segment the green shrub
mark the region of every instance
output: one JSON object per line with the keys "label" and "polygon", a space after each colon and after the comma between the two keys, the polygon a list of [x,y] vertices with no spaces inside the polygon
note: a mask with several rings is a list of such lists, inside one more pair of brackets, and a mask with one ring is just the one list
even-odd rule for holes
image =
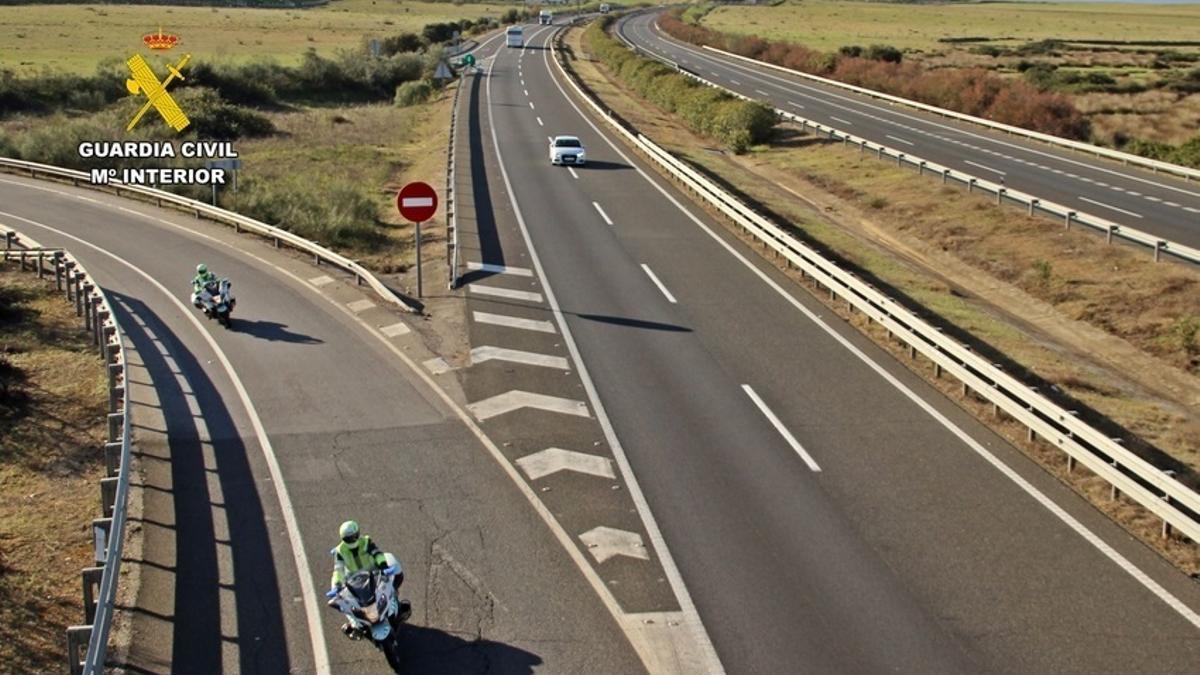
{"label": "green shrub", "polygon": [[423,103],[429,99],[433,94],[435,90],[431,82],[427,80],[419,80],[415,81],[405,82],[396,88],[394,100],[395,105],[401,107],[406,107]]}
{"label": "green shrub", "polygon": [[378,245],[384,237],[376,225],[377,208],[370,195],[361,186],[348,182],[332,181],[325,183],[320,191],[313,191],[309,185],[298,182],[268,182],[248,178],[243,182],[237,210],[241,213],[327,245],[367,248]]}

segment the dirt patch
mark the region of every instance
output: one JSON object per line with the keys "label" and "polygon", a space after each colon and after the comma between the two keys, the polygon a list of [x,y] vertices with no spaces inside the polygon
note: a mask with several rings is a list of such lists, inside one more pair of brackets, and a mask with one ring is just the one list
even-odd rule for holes
{"label": "dirt patch", "polygon": [[0,263],[0,367],[6,374],[0,396],[0,661],[7,672],[61,672],[65,670],[65,628],[83,621],[79,570],[92,564],[91,521],[99,515],[98,481],[103,472],[104,421],[107,401],[102,366],[70,304],[33,274],[20,272],[15,263]]}
{"label": "dirt patch", "polygon": [[[630,96],[595,62],[580,58],[573,66],[605,104],[668,149],[740,193],[806,241],[839,258],[913,308],[1017,374],[1044,386],[1053,396],[1114,435],[1126,436],[1128,446],[1162,467],[1174,467],[1185,481],[1197,485],[1200,385],[1191,356],[1196,333],[1183,318],[1200,314],[1199,272],[1179,265],[1153,265],[1140,250],[1105,245],[1101,238],[1060,228],[961,194],[961,190],[921,181],[906,171],[793,132],[776,145],[738,158],[687,132],[666,113]],[[1106,483],[1077,469],[1069,474],[1063,454],[1026,440],[1024,427],[993,417],[990,406],[960,391],[958,383],[934,378],[929,364],[914,361],[878,327],[836,305],[836,311],[1069,484],[1190,573],[1200,569],[1200,557],[1194,544],[1160,539],[1159,521],[1123,498],[1112,500]],[[582,55],[580,31],[573,31],[566,41],[576,55]]]}

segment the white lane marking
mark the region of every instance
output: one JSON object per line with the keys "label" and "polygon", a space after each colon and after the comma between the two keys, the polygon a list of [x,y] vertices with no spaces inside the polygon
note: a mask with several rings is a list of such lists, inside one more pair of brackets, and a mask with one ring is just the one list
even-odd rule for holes
{"label": "white lane marking", "polygon": [[572,176],[574,179],[578,180],[579,176],[575,171],[573,167],[567,167],[569,172]]}
{"label": "white lane marking", "polygon": [[514,276],[527,277],[532,277],[532,271],[526,268],[468,261],[467,266],[468,270],[475,271],[482,271],[495,274],[506,274]]}
{"label": "white lane marking", "polygon": [[903,138],[888,134],[885,134],[885,137],[898,142],[911,146],[915,146],[915,143]]}
{"label": "white lane marking", "polygon": [[347,303],[347,307],[356,314],[372,308],[376,306],[373,301],[365,298]]}
{"label": "white lane marking", "polygon": [[454,369],[440,356],[438,357],[434,357],[424,361],[422,365],[433,375],[441,375]]}
{"label": "white lane marking", "polygon": [[618,556],[625,556],[648,561],[650,557],[639,533],[601,526],[579,535],[579,538],[598,563],[602,563],[611,558]]}
{"label": "white lane marking", "polygon": [[776,415],[753,389],[749,384],[743,384],[742,388],[752,401],[777,431],[810,468],[813,472],[821,472],[820,468],[815,461]]}
{"label": "white lane marking", "polygon": [[[727,242],[681,203],[639,166],[580,109],[554,77],[555,85],[576,111],[597,134],[641,176],[696,225],[764,283],[927,414],[962,441],[966,445],[1105,556],[1193,625],[1200,629],[1200,616],[1058,505],[985,448],[973,438],[838,332]],[[715,663],[720,663],[714,650],[711,656]]]}
{"label": "white lane marking", "polygon": [[433,197],[408,197],[406,198],[401,198],[402,206],[409,207],[430,207],[434,205]]}
{"label": "white lane marking", "polygon": [[1177,208],[1181,205],[1177,203],[1172,201],[1164,201],[1163,203],[1164,205]]}
{"label": "white lane marking", "polygon": [[649,267],[647,264],[641,264],[641,267],[670,303],[674,304],[678,303],[675,298]]}
{"label": "white lane marking", "polygon": [[762,96],[769,97],[770,95],[769,93],[760,89],[756,89],[755,92]]}
{"label": "white lane marking", "polygon": [[981,169],[1004,176],[1006,175],[1006,172],[981,164],[968,160],[963,160],[965,164],[967,164],[975,167]]}
{"label": "white lane marking", "polygon": [[1147,195],[1143,197],[1145,199],[1152,202],[1159,203],[1163,201],[1161,198],[1155,196]]}
{"label": "white lane marking", "polygon": [[805,109],[805,106],[796,102],[790,101],[788,101],[788,105],[790,105],[796,108],[801,109]]}
{"label": "white lane marking", "polygon": [[534,103],[531,101],[530,100],[529,105],[531,109],[535,109]]}
{"label": "white lane marking", "polygon": [[850,126],[854,124],[849,121],[842,118],[830,115],[830,118],[838,122]]}
{"label": "white lane marking", "polygon": [[517,464],[522,468],[532,481],[559,471],[567,470],[610,479],[616,479],[612,464],[612,460],[606,457],[552,447],[516,460]]}
{"label": "white lane marking", "polygon": [[524,87],[526,86],[526,84],[524,80],[522,78],[521,82],[521,86]]}
{"label": "white lane marking", "polygon": [[581,401],[519,390],[512,390],[475,402],[466,406],[480,421],[525,408],[531,408],[550,412],[582,417],[590,417],[585,403]]}
{"label": "white lane marking", "polygon": [[536,119],[539,126],[544,126],[544,123],[541,117],[537,115]]}
{"label": "white lane marking", "polygon": [[[332,672],[330,666],[321,620],[317,607],[317,593],[312,580],[312,572],[295,516],[293,505],[274,450],[254,404],[232,364],[211,334],[188,307],[156,279],[127,260],[109,251],[59,229],[9,213],[0,212],[4,216],[14,218],[45,229],[90,248],[110,258],[134,272],[160,291],[194,326],[213,351],[233,385],[251,423],[268,467],[293,553],[293,562],[296,566],[307,620],[316,671],[324,675]],[[78,197],[86,201],[101,204],[98,199]]]}
{"label": "white lane marking", "polygon": [[472,365],[483,363],[493,360],[498,360],[562,370],[570,370],[566,358],[557,356],[541,354],[527,351],[485,345],[476,347],[471,350],[471,361]]}
{"label": "white lane marking", "polygon": [[473,311],[473,317],[475,321],[488,324],[554,334],[556,332],[552,323],[547,321],[522,318],[477,311]]}
{"label": "white lane marking", "polygon": [[410,333],[411,331],[408,325],[402,322],[399,322],[383,327],[380,330],[384,335],[390,338],[396,337]]}
{"label": "white lane marking", "polygon": [[1184,210],[1191,213],[1200,213],[1200,209],[1192,208],[1194,207],[1183,207],[1183,211]]}
{"label": "white lane marking", "polygon": [[741,84],[740,82],[736,80],[730,79],[730,81],[733,85],[738,86],[742,85]]}
{"label": "white lane marking", "polygon": [[1077,198],[1082,201],[1118,212],[1141,219],[1143,216],[1135,212],[1130,211],[1101,202],[1086,197],[1080,196]]}
{"label": "white lane marking", "polygon": [[468,287],[473,294],[477,294],[511,299],[522,300],[537,303],[541,303],[543,299],[541,293],[508,289],[477,284],[470,284]]}
{"label": "white lane marking", "polygon": [[529,94],[527,90],[524,90],[524,93],[528,98]]}
{"label": "white lane marking", "polygon": [[[680,608],[679,614],[687,637],[676,638],[671,644],[684,645],[697,653],[690,655],[689,663],[698,663],[705,672],[720,673],[725,671],[714,646],[629,462],[628,458],[603,405],[544,271],[513,189],[500,149],[493,116],[489,114],[489,128],[501,173],[516,219],[555,318],[590,402],[633,501]],[[581,562],[580,568],[633,643],[644,663],[648,663],[646,654],[660,654],[649,646],[645,637],[646,625],[621,609],[608,587],[594,570]],[[549,50],[544,50],[543,62],[556,88],[584,122],[599,133],[599,129],[581,110],[566,92],[550,65]],[[606,143],[628,162],[629,158],[611,139],[602,135]],[[489,111],[492,104],[489,77],[486,88]],[[578,555],[574,547],[568,547],[572,556]],[[575,560],[584,561],[581,555]]]}
{"label": "white lane marking", "polygon": [[597,202],[593,201],[592,203],[595,209],[606,223],[611,226],[615,224],[613,222],[609,217],[603,209]]}
{"label": "white lane marking", "polygon": [[319,287],[324,286],[328,284],[333,283],[334,279],[328,275],[321,275],[308,279],[309,283],[315,286]]}

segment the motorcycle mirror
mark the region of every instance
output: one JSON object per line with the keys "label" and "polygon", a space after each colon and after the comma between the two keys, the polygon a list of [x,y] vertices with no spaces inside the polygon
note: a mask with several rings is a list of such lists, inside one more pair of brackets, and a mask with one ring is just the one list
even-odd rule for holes
{"label": "motorcycle mirror", "polygon": [[394,576],[396,572],[396,566],[391,566],[384,569],[383,572],[387,575]]}
{"label": "motorcycle mirror", "polygon": [[325,597],[329,598],[333,598],[337,596],[338,592],[336,589],[330,589],[325,593]]}

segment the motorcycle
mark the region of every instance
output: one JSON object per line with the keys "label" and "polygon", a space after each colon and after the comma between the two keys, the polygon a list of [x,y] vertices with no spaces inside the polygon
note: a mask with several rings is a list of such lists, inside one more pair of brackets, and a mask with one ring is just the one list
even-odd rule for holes
{"label": "motorcycle", "polygon": [[332,589],[326,593],[328,606],[342,613],[348,619],[341,629],[352,640],[370,639],[373,644],[383,652],[388,663],[396,673],[402,672],[398,634],[400,626],[411,615],[411,606],[408,601],[397,598],[393,578],[400,570],[400,562],[390,553],[385,553],[388,567],[375,571],[360,570],[349,575],[340,589]]}
{"label": "motorcycle", "polygon": [[210,319],[216,318],[220,324],[227,328],[231,327],[231,313],[236,304],[236,300],[231,291],[231,282],[227,279],[222,279],[207,283],[202,289],[193,295],[193,304],[203,310],[206,316]]}

